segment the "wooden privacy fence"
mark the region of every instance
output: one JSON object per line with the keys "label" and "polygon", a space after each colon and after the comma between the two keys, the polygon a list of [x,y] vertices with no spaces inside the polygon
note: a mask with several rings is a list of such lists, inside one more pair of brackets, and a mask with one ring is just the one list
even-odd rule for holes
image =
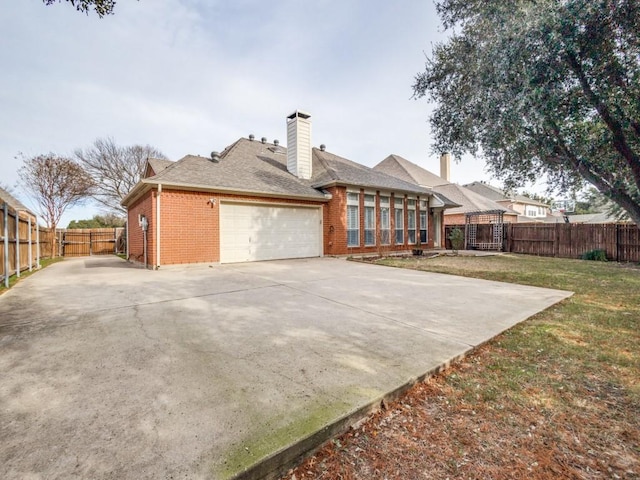
{"label": "wooden privacy fence", "polygon": [[[633,224],[587,224],[555,223],[551,224],[537,223],[507,223],[504,229],[503,251],[515,253],[566,258],[578,258],[583,254],[592,250],[603,250],[609,260],[624,262],[640,262],[640,228]],[[464,231],[466,225],[447,225],[445,231],[446,243],[447,248],[451,248],[448,238],[453,228],[457,227]],[[489,234],[492,229],[492,225],[478,225],[479,235]]]}
{"label": "wooden privacy fence", "polygon": [[16,211],[4,203],[0,207],[0,278],[7,286],[9,277],[15,274],[19,275],[23,271],[38,268],[40,258],[51,256],[53,235],[50,229],[38,226],[36,217],[25,211]]}
{"label": "wooden privacy fence", "polygon": [[126,242],[124,236],[125,229],[121,227],[119,228],[68,229],[62,230],[58,230],[58,237],[60,248],[60,255],[65,256],[77,256],[100,255],[119,253],[124,251]]}

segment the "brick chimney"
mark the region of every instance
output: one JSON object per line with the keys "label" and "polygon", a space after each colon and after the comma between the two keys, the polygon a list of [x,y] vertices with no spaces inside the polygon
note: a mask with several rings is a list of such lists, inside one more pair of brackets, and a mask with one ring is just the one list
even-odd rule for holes
{"label": "brick chimney", "polygon": [[450,153],[446,152],[441,154],[440,161],[440,177],[449,182],[450,182],[451,161],[451,157]]}
{"label": "brick chimney", "polygon": [[302,179],[310,179],[312,175],[311,125],[310,114],[296,110],[296,111],[287,117],[287,168],[290,173]]}

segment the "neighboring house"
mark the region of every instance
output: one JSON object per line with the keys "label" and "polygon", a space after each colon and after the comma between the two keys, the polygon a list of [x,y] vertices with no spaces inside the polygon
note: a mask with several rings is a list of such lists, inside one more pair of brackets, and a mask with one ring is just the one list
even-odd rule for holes
{"label": "neighboring house", "polygon": [[605,212],[600,213],[580,214],[558,215],[549,216],[545,219],[545,223],[579,223],[592,224],[615,223],[625,223],[617,219],[613,216]]}
{"label": "neighboring house", "polygon": [[449,181],[450,163],[450,156],[444,153],[441,157],[441,176],[436,175],[429,171],[397,155],[390,155],[373,168],[376,170],[391,175],[408,182],[425,187],[431,188],[438,197],[446,199],[448,208],[444,213],[444,225],[465,224],[467,213],[488,212],[502,212],[504,222],[516,222],[518,214],[514,211],[482,196],[466,188]]}
{"label": "neighboring house", "polygon": [[128,255],[130,260],[158,268],[162,265],[207,262],[223,263],[304,257],[410,251],[420,241],[425,248],[437,247],[444,230],[441,222],[436,236],[434,218],[440,216],[443,208],[431,189],[409,183],[330,153],[323,146],[311,148],[311,116],[298,110],[287,118],[287,149],[277,142],[256,141],[252,135],[238,140],[220,153],[212,152],[211,158],[189,155],[174,163],[150,158],[143,178],[122,201],[128,210]]}
{"label": "neighboring house", "polygon": [[521,218],[520,221],[531,221],[531,219],[545,219],[551,212],[550,205],[541,202],[522,195],[511,195],[496,187],[480,181],[477,181],[463,186],[467,188],[516,212],[521,216],[527,218]]}
{"label": "neighboring house", "polygon": [[30,210],[21,202],[5,189],[0,188],[0,208],[2,208],[2,205],[6,203],[9,209],[13,212],[18,212],[20,217],[31,220],[32,224],[36,225],[36,214]]}

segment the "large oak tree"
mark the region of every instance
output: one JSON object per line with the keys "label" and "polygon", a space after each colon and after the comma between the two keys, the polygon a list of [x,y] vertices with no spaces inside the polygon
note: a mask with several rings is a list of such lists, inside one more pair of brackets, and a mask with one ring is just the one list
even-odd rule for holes
{"label": "large oak tree", "polygon": [[492,172],[512,188],[546,175],[552,188],[559,191],[578,188],[585,180],[627,211],[635,223],[640,224],[640,3],[636,0],[517,0],[506,2],[475,0],[443,0],[436,4],[445,28],[452,34],[447,41],[435,45],[424,71],[415,78],[414,91],[417,97],[426,96],[437,104],[430,118],[435,138],[434,148],[439,151],[451,150],[456,157],[469,153],[484,157]]}

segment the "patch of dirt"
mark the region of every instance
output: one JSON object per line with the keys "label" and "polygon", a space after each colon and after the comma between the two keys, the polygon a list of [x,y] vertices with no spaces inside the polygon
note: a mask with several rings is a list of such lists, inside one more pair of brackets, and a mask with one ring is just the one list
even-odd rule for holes
{"label": "patch of dirt", "polygon": [[[525,389],[520,396],[494,390],[487,379],[490,375],[486,366],[491,363],[492,345],[486,345],[449,370],[413,387],[404,396],[373,415],[364,423],[326,444],[315,454],[285,476],[282,480],[325,479],[491,479],[496,480],[520,478],[535,479],[640,479],[640,406],[624,394],[624,390],[606,380],[606,371],[602,376],[576,379],[569,389],[561,386]],[[456,378],[465,380],[458,385]]]}

